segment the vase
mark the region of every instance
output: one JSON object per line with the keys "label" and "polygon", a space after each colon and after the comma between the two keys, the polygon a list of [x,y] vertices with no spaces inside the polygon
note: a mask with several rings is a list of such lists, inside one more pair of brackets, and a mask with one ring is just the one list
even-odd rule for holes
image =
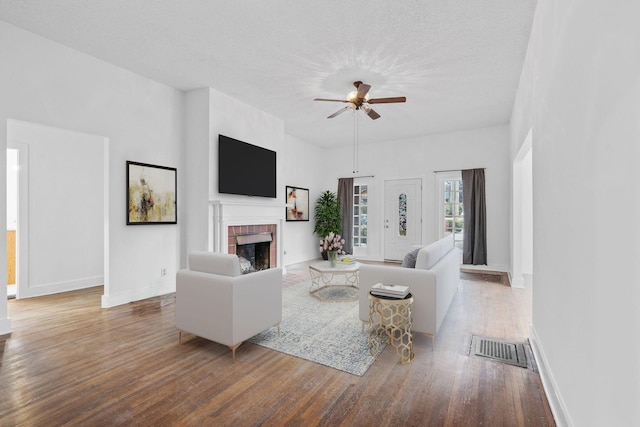
{"label": "vase", "polygon": [[328,259],[330,262],[331,267],[335,269],[338,257],[338,251],[333,250],[331,251],[327,251]]}

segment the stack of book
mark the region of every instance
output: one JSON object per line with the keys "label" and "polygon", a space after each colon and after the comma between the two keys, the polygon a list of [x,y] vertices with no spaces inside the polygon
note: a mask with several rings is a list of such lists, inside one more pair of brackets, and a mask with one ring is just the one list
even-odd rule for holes
{"label": "stack of book", "polygon": [[357,261],[352,256],[348,255],[344,256],[340,256],[337,261],[343,264],[348,264],[350,265],[355,263]]}
{"label": "stack of book", "polygon": [[372,295],[403,299],[409,294],[409,286],[393,285],[378,283],[373,285],[371,289],[371,293]]}

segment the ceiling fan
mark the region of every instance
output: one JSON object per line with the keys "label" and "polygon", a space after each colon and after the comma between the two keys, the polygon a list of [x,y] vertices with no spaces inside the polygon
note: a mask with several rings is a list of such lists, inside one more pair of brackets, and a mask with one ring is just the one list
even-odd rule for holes
{"label": "ceiling fan", "polygon": [[377,119],[381,116],[368,105],[370,104],[395,103],[406,102],[406,97],[399,97],[377,98],[369,99],[368,94],[371,86],[360,81],[357,81],[353,83],[357,91],[350,92],[345,100],[333,99],[315,98],[314,101],[323,101],[349,103],[350,104],[327,117],[328,118],[333,118],[347,110],[357,110],[361,109],[373,120]]}

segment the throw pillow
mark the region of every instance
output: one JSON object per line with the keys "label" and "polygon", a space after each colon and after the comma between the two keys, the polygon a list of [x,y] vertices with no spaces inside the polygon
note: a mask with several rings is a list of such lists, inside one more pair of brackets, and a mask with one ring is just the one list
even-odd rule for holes
{"label": "throw pillow", "polygon": [[418,252],[421,248],[416,248],[406,254],[403,260],[402,267],[407,268],[415,268],[416,261]]}

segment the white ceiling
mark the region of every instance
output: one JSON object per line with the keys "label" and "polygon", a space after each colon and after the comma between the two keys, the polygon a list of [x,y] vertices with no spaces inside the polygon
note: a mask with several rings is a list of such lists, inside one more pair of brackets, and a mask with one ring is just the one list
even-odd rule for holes
{"label": "white ceiling", "polygon": [[350,111],[331,120],[325,117],[341,108],[342,104],[312,101],[315,97],[342,98],[353,89],[352,82],[359,80],[371,85],[370,97],[407,96],[407,103],[375,105],[375,110],[383,117],[374,121],[358,112],[360,143],[414,137],[427,134],[508,124],[532,24],[536,0],[406,0],[402,1],[322,0],[318,1],[272,0],[221,1],[217,0],[0,0],[0,19],[91,55],[179,89],[186,90],[210,86],[282,119],[287,133],[326,147],[353,142],[353,119]]}

